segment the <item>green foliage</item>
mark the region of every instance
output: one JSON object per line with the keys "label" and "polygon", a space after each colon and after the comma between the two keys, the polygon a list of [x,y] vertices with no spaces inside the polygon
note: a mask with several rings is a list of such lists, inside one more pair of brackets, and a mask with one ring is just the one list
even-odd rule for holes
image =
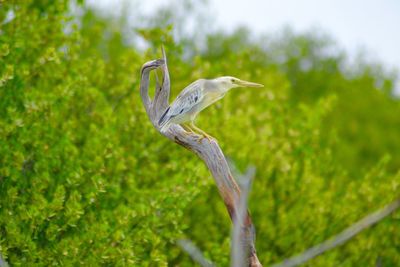
{"label": "green foliage", "polygon": [[[140,67],[145,61],[156,58],[155,50],[162,41],[166,47],[174,96],[190,82],[201,77],[229,75],[265,84],[263,89],[237,89],[199,116],[198,125],[217,138],[224,151],[242,168],[250,164],[257,166],[257,174],[249,206],[257,229],[257,246],[261,261],[266,264],[281,260],[320,242],[337,233],[355,221],[392,200],[398,195],[400,176],[399,118],[400,104],[391,94],[394,79],[376,67],[368,65],[348,72],[344,54],[327,54],[333,43],[325,37],[287,34],[265,50],[263,43],[252,40],[248,31],[243,28],[229,35],[223,33],[207,34],[207,48],[198,51],[194,40],[190,44],[190,37],[173,40],[171,26],[153,25],[136,30],[152,47],[144,52],[127,43],[120,27],[114,27],[114,21],[85,8],[81,17],[71,13],[69,1],[31,1],[4,1],[0,6],[0,254],[13,266],[85,265],[130,266],[192,266],[192,261],[175,245],[175,240],[185,235],[199,245],[206,255],[221,266],[228,266],[230,225],[229,218],[206,168],[194,155],[165,139],[153,129],[142,106],[138,92]],[[372,266],[378,260],[385,266],[394,266],[400,262],[398,227],[399,217],[397,213],[343,246],[310,262],[309,266]],[[187,55],[196,55],[186,60]]]}

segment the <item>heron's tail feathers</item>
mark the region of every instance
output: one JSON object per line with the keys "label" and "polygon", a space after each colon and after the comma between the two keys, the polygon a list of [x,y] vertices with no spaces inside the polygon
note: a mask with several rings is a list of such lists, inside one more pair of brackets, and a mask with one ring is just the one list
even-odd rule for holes
{"label": "heron's tail feathers", "polygon": [[170,108],[169,106],[160,118],[158,122],[158,124],[160,128],[162,131],[166,129],[167,128],[169,123],[168,123],[170,119],[170,115],[168,113],[170,109]]}

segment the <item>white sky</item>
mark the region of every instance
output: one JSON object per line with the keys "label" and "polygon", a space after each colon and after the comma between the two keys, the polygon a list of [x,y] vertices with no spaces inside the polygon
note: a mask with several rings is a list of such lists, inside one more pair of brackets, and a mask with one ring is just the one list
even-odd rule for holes
{"label": "white sky", "polygon": [[349,52],[354,53],[358,48],[363,48],[372,53],[374,58],[382,59],[384,63],[400,68],[400,0],[289,0],[247,0],[243,1],[211,0],[211,4],[218,14],[217,22],[227,28],[242,24],[248,25],[258,32],[273,32],[280,29],[285,25],[289,25],[297,31],[303,31],[318,27],[331,34],[334,39]]}
{"label": "white sky", "polygon": [[[246,25],[257,33],[274,33],[288,25],[297,32],[305,31],[315,28],[321,29],[329,34],[351,55],[355,55],[356,51],[363,49],[368,52],[368,58],[376,59],[384,63],[389,67],[395,67],[400,70],[400,0],[297,0],[208,0],[211,15],[215,16],[216,26],[229,30],[241,25]],[[105,7],[109,10],[117,10],[123,0],[87,0],[92,6]],[[140,2],[144,10],[148,12],[169,1],[158,0],[130,0],[135,3]]]}

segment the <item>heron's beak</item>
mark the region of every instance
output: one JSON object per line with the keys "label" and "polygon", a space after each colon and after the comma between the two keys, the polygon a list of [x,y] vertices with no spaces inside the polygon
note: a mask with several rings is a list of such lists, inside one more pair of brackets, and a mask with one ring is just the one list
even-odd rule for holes
{"label": "heron's beak", "polygon": [[236,82],[238,86],[243,87],[264,87],[264,85],[256,83],[240,80]]}

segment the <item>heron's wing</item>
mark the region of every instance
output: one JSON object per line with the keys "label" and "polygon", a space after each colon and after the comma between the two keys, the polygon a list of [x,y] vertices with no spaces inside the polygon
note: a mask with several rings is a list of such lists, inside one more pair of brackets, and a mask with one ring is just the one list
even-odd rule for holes
{"label": "heron's wing", "polygon": [[176,116],[184,113],[190,110],[204,98],[204,80],[197,80],[188,86],[179,94],[175,100],[171,105],[170,109],[170,113],[172,116]]}

